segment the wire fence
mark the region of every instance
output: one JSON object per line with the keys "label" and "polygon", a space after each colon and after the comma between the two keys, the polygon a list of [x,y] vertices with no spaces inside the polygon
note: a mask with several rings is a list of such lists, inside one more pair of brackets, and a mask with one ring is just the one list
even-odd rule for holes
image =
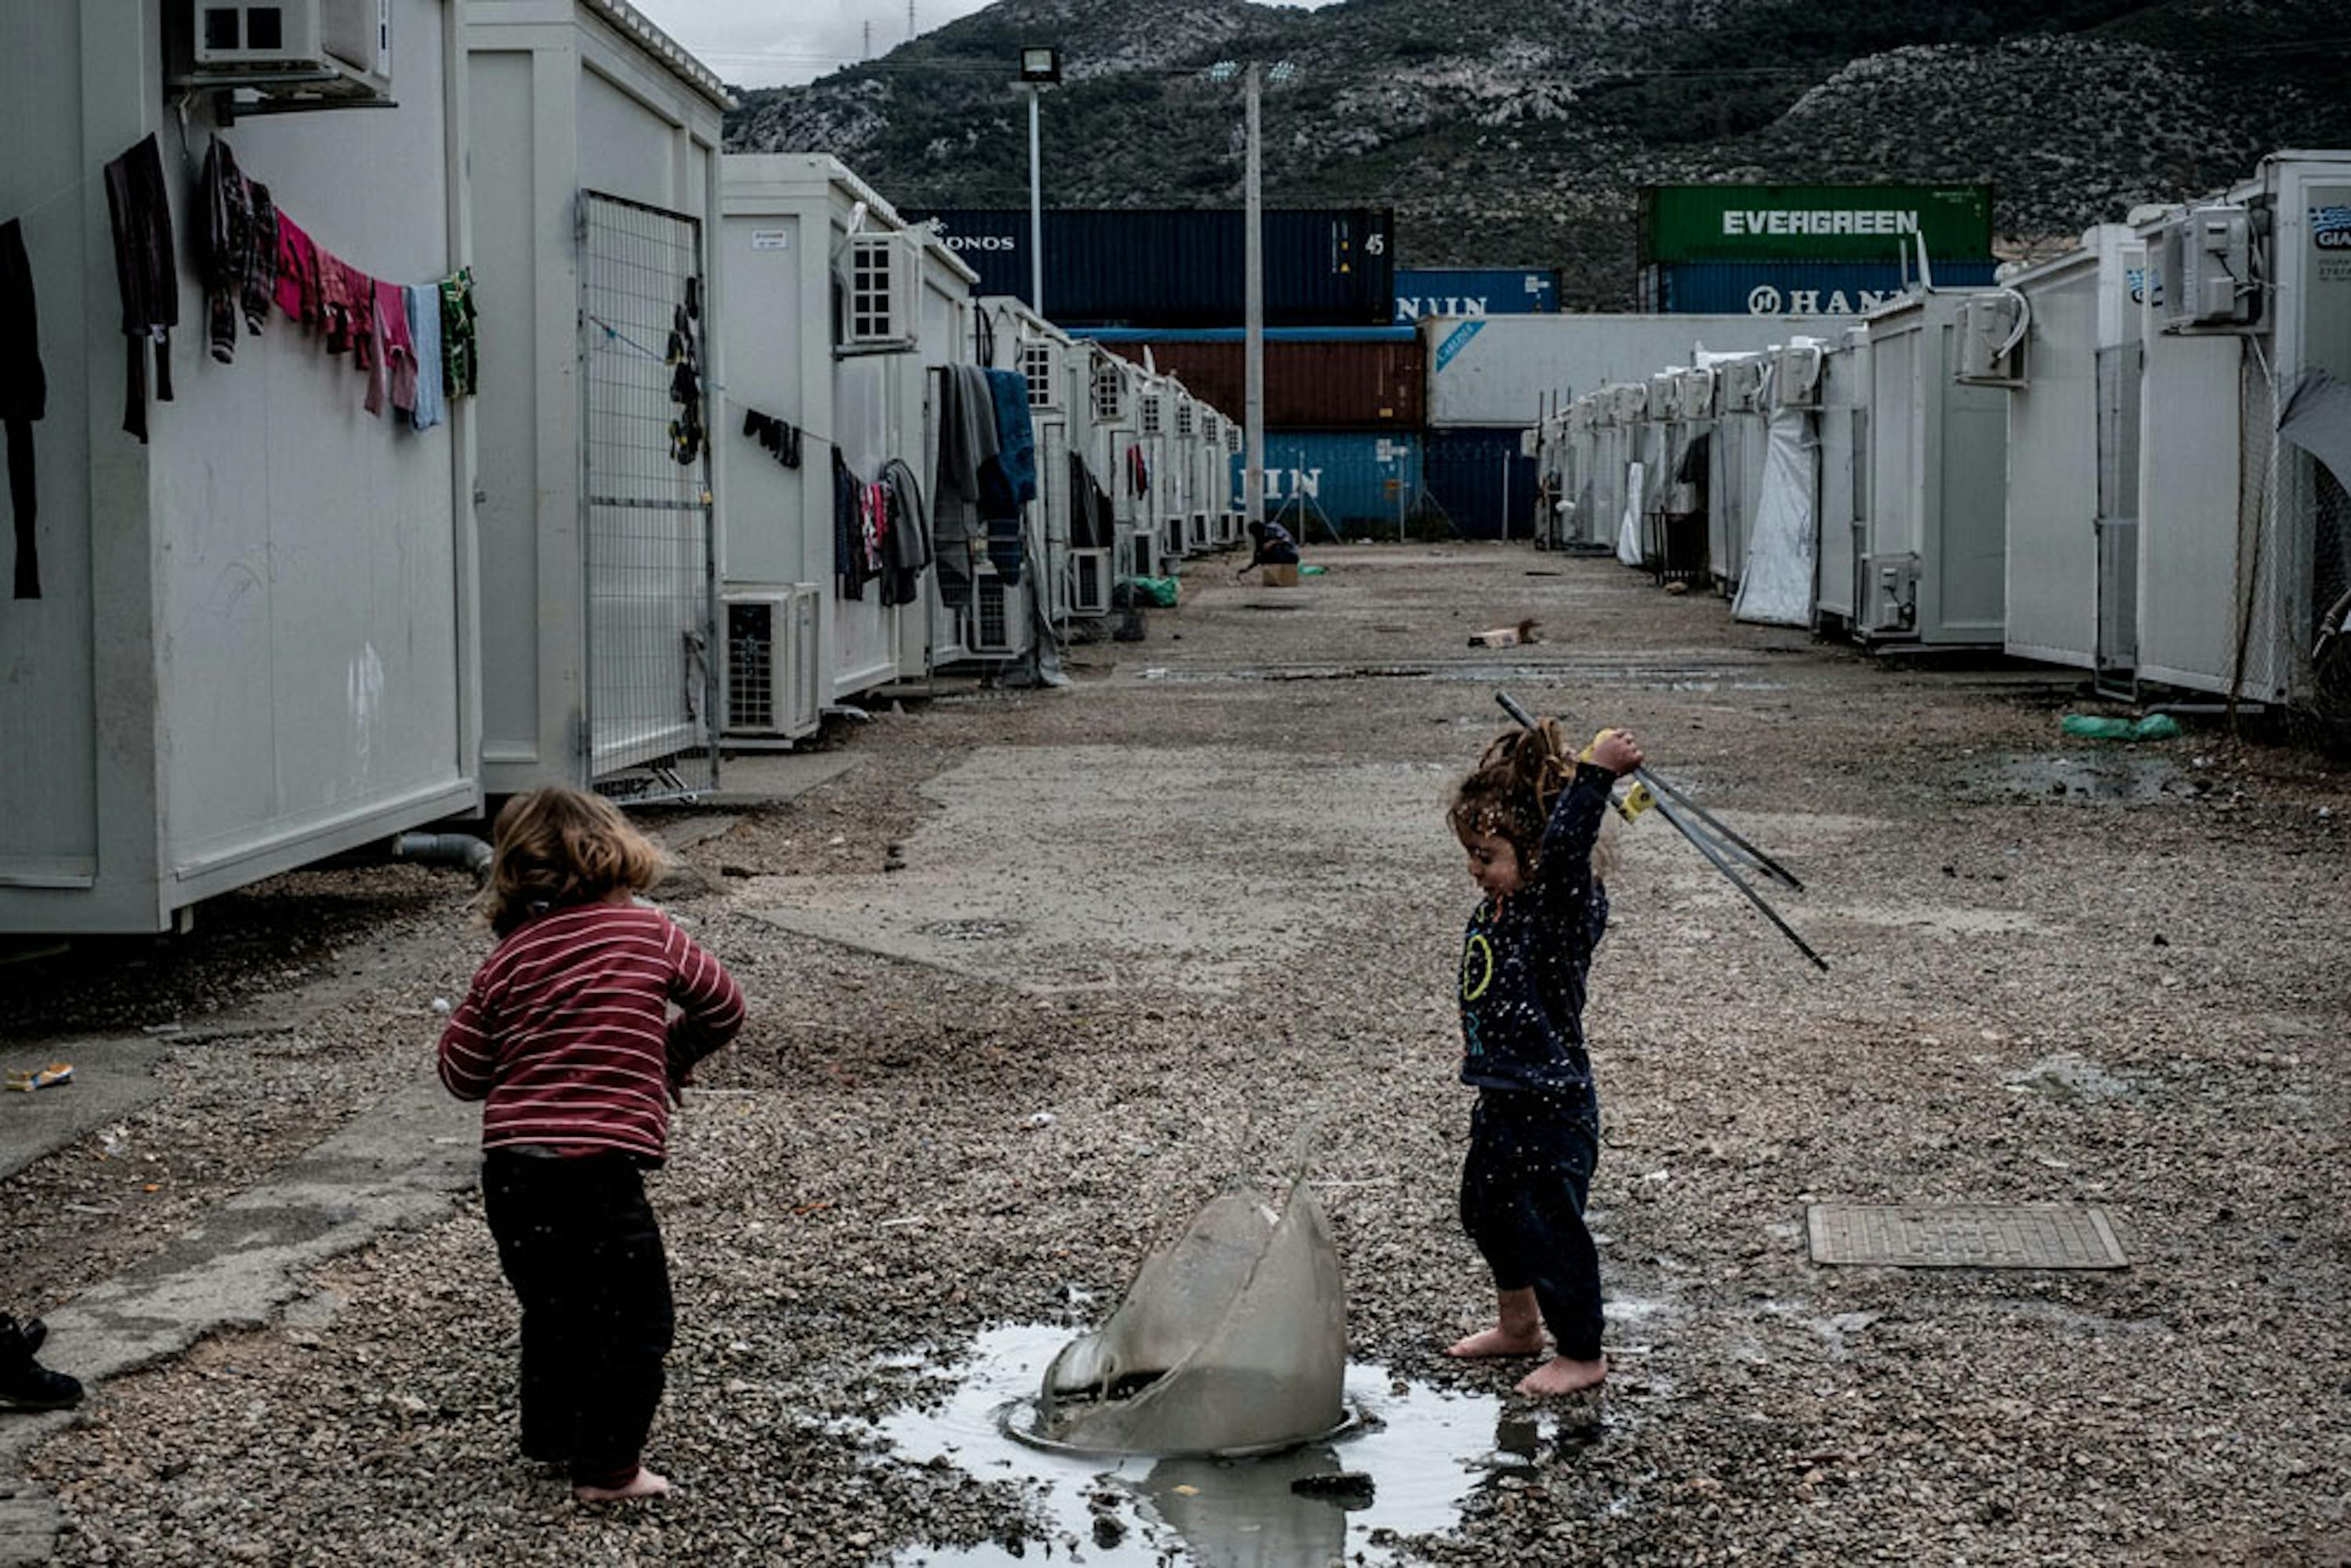
{"label": "wire fence", "polygon": [[719,702],[716,639],[716,584],[704,338],[701,225],[689,216],[596,192],[580,195],[580,365],[583,407],[582,549],[588,607],[587,773],[604,792],[632,800],[668,799],[714,788],[718,778],[714,727]]}

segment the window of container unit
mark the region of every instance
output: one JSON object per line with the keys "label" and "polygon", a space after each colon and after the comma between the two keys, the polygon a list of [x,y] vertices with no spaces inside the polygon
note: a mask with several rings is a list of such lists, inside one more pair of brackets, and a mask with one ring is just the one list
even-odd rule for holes
{"label": "window of container unit", "polygon": [[1054,384],[1054,359],[1051,344],[1041,341],[1025,341],[1020,348],[1020,368],[1027,384],[1029,403],[1033,407],[1052,407],[1058,404]]}
{"label": "window of container unit", "polygon": [[1122,413],[1123,379],[1116,366],[1105,359],[1096,361],[1092,379],[1092,416],[1097,422],[1109,423],[1118,421]]}
{"label": "window of container unit", "polygon": [[1176,403],[1176,434],[1187,437],[1193,435],[1196,428],[1194,405],[1188,400]]}
{"label": "window of container unit", "polygon": [[1140,413],[1140,429],[1143,435],[1153,436],[1162,434],[1162,398],[1156,394],[1146,394],[1141,399]]}

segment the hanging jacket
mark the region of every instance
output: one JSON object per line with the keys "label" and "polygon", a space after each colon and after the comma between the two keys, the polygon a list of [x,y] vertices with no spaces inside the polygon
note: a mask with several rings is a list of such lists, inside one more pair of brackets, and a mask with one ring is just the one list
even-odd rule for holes
{"label": "hanging jacket", "polygon": [[37,318],[32,277],[19,221],[12,219],[0,225],[0,423],[5,423],[7,468],[15,531],[14,598],[38,599],[37,499],[32,425],[46,413],[46,378],[37,341]]}
{"label": "hanging jacket", "polygon": [[170,365],[170,332],[178,323],[179,302],[172,224],[159,146],[152,132],[103,169],[126,347],[123,429],[144,444],[148,441],[145,345],[152,343],[156,401],[172,402]]}
{"label": "hanging jacket", "polygon": [[1035,500],[1038,495],[1034,428],[1029,409],[1027,379],[1018,371],[991,369],[985,372],[992,398],[997,436],[998,458],[1015,505],[1024,505]]}
{"label": "hanging jacket", "polygon": [[278,245],[275,210],[266,187],[248,180],[239,169],[230,146],[215,136],[211,139],[199,183],[204,211],[201,235],[207,329],[212,357],[220,363],[234,362],[240,314],[249,333],[258,335],[276,288]]}

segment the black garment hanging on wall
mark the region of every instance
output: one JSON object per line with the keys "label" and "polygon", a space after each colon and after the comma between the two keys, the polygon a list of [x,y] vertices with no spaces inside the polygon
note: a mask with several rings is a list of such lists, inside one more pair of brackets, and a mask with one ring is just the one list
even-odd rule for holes
{"label": "black garment hanging on wall", "polygon": [[124,430],[145,444],[148,438],[143,343],[152,341],[155,365],[155,398],[172,402],[170,365],[170,330],[178,324],[179,302],[172,225],[159,145],[152,132],[104,168],[126,346]]}
{"label": "black garment hanging on wall", "polygon": [[0,224],[0,422],[5,422],[8,479],[15,527],[14,598],[40,598],[37,567],[37,497],[32,423],[45,417],[47,380],[38,350],[37,312],[32,277],[18,220]]}

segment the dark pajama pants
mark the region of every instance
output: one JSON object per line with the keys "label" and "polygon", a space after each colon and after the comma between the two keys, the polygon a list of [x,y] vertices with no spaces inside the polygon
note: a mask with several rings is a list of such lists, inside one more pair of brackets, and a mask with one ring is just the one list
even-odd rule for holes
{"label": "dark pajama pants", "polygon": [[664,1359],[674,1340],[674,1307],[662,1238],[636,1163],[623,1155],[547,1158],[500,1148],[486,1155],[483,1183],[486,1213],[505,1273],[521,1305],[520,1419],[522,1449],[530,1458],[568,1461],[574,1484],[618,1487],[632,1477],[664,1386]]}
{"label": "dark pajama pants", "polygon": [[1597,1360],[1602,1349],[1602,1299],[1596,1248],[1582,1217],[1598,1152],[1596,1095],[1589,1085],[1564,1092],[1481,1090],[1473,1113],[1470,1147],[1463,1172],[1460,1211],[1463,1227],[1488,1262],[1500,1291],[1531,1288],[1561,1355],[1578,1361]]}

